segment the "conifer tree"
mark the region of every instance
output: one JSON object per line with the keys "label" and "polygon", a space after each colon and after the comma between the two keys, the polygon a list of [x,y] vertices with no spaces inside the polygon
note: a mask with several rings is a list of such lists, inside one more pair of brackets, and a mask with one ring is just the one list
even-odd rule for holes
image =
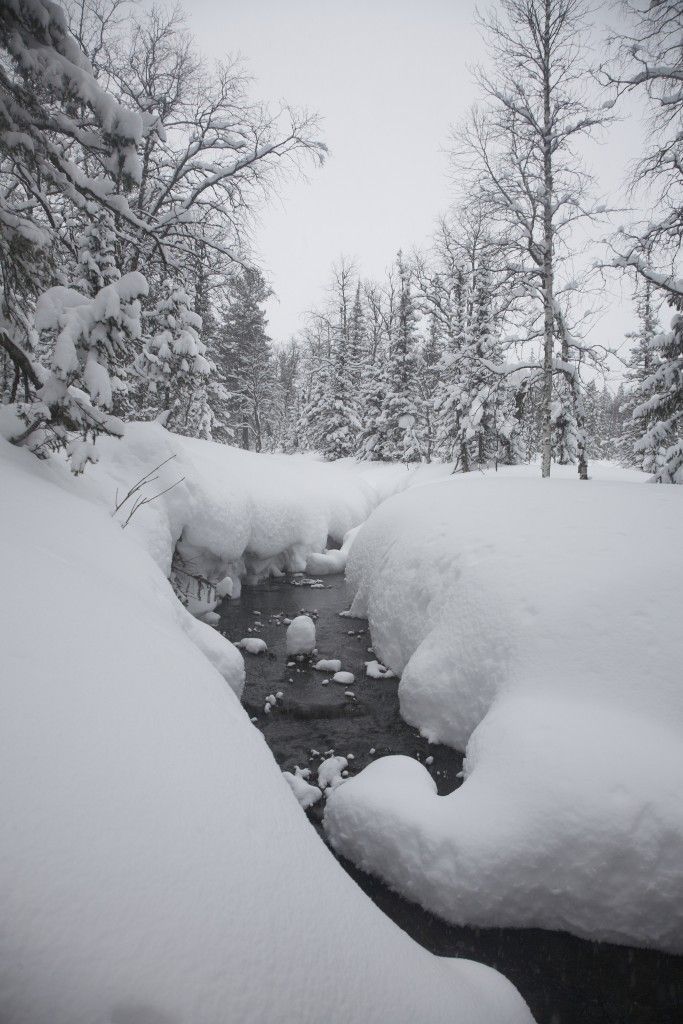
{"label": "conifer tree", "polygon": [[[101,288],[92,298],[73,289],[56,286],[43,293],[36,304],[35,324],[48,365],[33,408],[25,413],[31,432],[35,427],[37,434],[32,445],[38,454],[46,447],[66,447],[74,472],[81,473],[87,462],[96,462],[95,439],[100,432],[120,437],[123,433],[122,421],[112,414],[113,392],[110,368],[120,362],[127,351],[129,342],[138,339],[141,333],[139,296],[147,294],[147,280],[139,273],[131,272]],[[40,417],[40,430],[33,416]]]}
{"label": "conifer tree", "polygon": [[646,409],[635,418],[634,413],[642,404],[645,398],[644,385],[651,375],[655,357],[654,340],[661,331],[656,314],[654,288],[651,282],[646,280],[641,286],[636,306],[639,322],[639,329],[627,336],[633,341],[626,378],[629,387],[621,412],[624,422],[623,433],[619,443],[619,458],[626,466],[637,466],[647,472],[654,472],[656,465],[655,452],[647,448],[636,450],[636,444],[648,431],[650,416]]}
{"label": "conifer tree", "polygon": [[657,335],[651,343],[653,354],[653,366],[638,392],[643,400],[635,409],[633,415],[635,422],[648,424],[635,445],[636,451],[643,454],[646,468],[653,473],[653,481],[664,483],[683,483],[683,316],[678,312],[674,317],[670,331]]}
{"label": "conifer tree", "polygon": [[199,336],[202,326],[201,318],[194,312],[189,294],[182,285],[167,278],[160,287],[160,297],[148,318],[151,331],[136,362],[136,370],[147,386],[149,406],[160,416],[165,426],[173,432],[190,436],[210,437],[212,419],[207,397],[206,388],[212,365],[206,356],[206,348]]}
{"label": "conifer tree", "polygon": [[327,416],[329,408],[329,397],[331,389],[331,380],[330,361],[325,355],[319,355],[315,361],[310,361],[304,375],[299,418],[297,422],[297,433],[302,437],[302,448],[323,453],[325,448],[327,429]]}
{"label": "conifer tree", "polygon": [[417,313],[408,270],[400,251],[396,263],[399,290],[396,329],[389,355],[386,379],[387,388],[383,398],[382,412],[386,433],[386,451],[390,458],[407,463],[420,460],[424,452],[424,440],[420,435],[419,400],[417,379],[418,345],[416,333]]}
{"label": "conifer tree", "polygon": [[217,414],[219,436],[223,441],[232,438],[243,448],[261,450],[268,436],[272,434],[277,394],[277,382],[264,305],[272,293],[260,272],[252,268],[243,270],[232,279],[229,289],[229,298],[222,310],[220,320],[215,332],[214,351],[217,383],[221,386]]}
{"label": "conifer tree", "polygon": [[427,336],[419,353],[417,375],[417,380],[420,402],[421,433],[424,439],[424,457],[427,462],[431,462],[436,451],[437,439],[437,422],[436,395],[440,378],[440,365],[443,352],[443,339],[441,335],[441,326],[433,311],[429,318],[429,326]]}

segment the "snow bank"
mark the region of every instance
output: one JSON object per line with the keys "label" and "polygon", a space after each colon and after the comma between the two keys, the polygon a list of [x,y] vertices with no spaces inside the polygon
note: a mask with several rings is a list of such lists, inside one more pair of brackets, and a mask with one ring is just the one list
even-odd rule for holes
{"label": "snow bank", "polygon": [[683,488],[633,485],[644,476],[610,469],[606,481],[462,477],[415,489],[390,500],[374,513],[355,541],[348,568],[354,613],[369,617],[374,647],[385,665],[402,675],[399,691],[402,716],[429,738],[466,751],[465,784],[451,795],[439,798],[429,774],[417,761],[398,757],[380,759],[332,794],[325,823],[335,848],[411,898],[449,920],[485,926],[541,926],[612,941],[683,951],[683,713],[681,608],[683,604]]}
{"label": "snow bank", "polygon": [[[135,513],[126,530],[149,551],[167,576],[170,571],[172,554],[176,550],[189,566],[213,580],[231,579],[234,596],[238,596],[241,579],[252,581],[286,571],[305,571],[310,554],[315,553],[326,563],[323,572],[344,570],[330,567],[330,560],[340,552],[324,553],[328,537],[347,544],[343,558],[344,564],[352,528],[362,523],[387,494],[423,479],[423,474],[396,465],[378,466],[359,465],[351,460],[327,464],[310,457],[257,454],[223,445],[174,435],[156,423],[130,423],[122,440],[98,439],[99,462],[88,474],[90,481],[99,487],[99,496],[113,508],[115,493],[120,500],[141,477],[160,466],[141,493],[149,497],[171,488]],[[133,500],[126,502],[116,518],[124,522]]]}
{"label": "snow bank", "polygon": [[[110,494],[103,506],[98,496],[103,481],[74,480],[56,459],[45,463],[1,442],[0,643],[3,659],[0,729],[0,816],[4,827],[0,861],[0,1018],[4,1024],[267,1024],[429,1021],[462,1024],[529,1024],[529,1013],[512,987],[498,974],[478,964],[435,958],[413,943],[366,899],[315,835],[263,741],[215,665],[240,689],[242,657],[212,629],[192,618],[175,599],[161,569],[110,516]],[[179,517],[188,513],[177,494],[166,507]],[[204,543],[211,519],[195,535]],[[213,665],[197,647],[199,637]]]}

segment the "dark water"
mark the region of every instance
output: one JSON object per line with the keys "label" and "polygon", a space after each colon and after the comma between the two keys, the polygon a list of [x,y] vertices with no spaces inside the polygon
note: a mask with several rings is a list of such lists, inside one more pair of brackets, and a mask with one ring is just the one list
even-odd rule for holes
{"label": "dark water", "polygon": [[[269,656],[244,656],[248,674],[243,702],[283,770],[317,765],[328,752],[349,756],[349,773],[355,774],[377,757],[397,753],[434,761],[428,767],[441,794],[451,792],[460,782],[461,756],[446,747],[430,745],[399,717],[396,680],[372,680],[365,677],[364,663],[374,658],[366,621],[339,617],[346,605],[343,576],[326,577],[324,590],[296,584],[302,577],[289,577],[244,590],[239,601],[223,603],[220,630],[234,642],[248,636],[262,637],[268,644]],[[508,977],[525,997],[538,1024],[683,1024],[683,958],[641,949],[584,941],[564,933],[530,929],[480,929],[451,926],[392,892],[384,884],[341,859],[342,865],[375,903],[422,946],[439,955],[467,957],[491,965]],[[318,658],[341,658],[343,669],[354,673],[353,698],[345,694],[347,687],[336,684],[320,685],[324,677],[303,661],[287,666],[284,618],[292,618],[303,610],[316,619]],[[322,801],[308,812],[322,837]],[[269,713],[263,711],[267,695],[283,694]]]}

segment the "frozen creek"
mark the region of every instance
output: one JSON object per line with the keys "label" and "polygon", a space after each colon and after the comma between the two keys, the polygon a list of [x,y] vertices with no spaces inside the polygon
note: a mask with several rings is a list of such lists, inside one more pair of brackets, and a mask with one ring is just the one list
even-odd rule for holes
{"label": "frozen creek", "polygon": [[[246,637],[262,638],[268,646],[268,655],[245,655],[247,677],[243,703],[268,743],[281,770],[311,767],[314,773],[325,754],[350,755],[349,772],[355,775],[375,758],[394,753],[434,760],[428,765],[440,793],[450,793],[458,784],[462,757],[447,747],[430,745],[398,715],[397,679],[368,679],[364,662],[374,659],[366,621],[338,616],[347,605],[342,575],[324,577],[324,589],[301,585],[301,577],[286,577],[243,590],[240,600],[223,602],[219,629],[234,642]],[[494,966],[510,979],[526,1000],[538,1024],[663,1024],[675,1021],[683,1003],[683,958],[652,951],[584,941],[564,933],[538,930],[455,928],[400,897],[344,860],[342,865],[376,904],[419,943],[437,955],[466,957]],[[311,662],[298,662],[285,654],[286,619],[292,619],[303,610],[316,620],[318,656]],[[330,676],[312,669],[317,658],[339,658],[356,679],[350,687],[333,683]],[[323,839],[320,823],[324,807],[320,801],[307,814]],[[263,712],[268,695],[283,693],[273,709]]]}

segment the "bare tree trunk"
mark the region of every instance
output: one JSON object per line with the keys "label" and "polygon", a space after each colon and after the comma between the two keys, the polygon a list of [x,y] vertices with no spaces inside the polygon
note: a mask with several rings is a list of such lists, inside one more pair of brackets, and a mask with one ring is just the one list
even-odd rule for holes
{"label": "bare tree trunk", "polygon": [[470,468],[469,463],[469,456],[466,444],[462,444],[460,450],[461,459],[463,470],[463,472],[469,472]]}
{"label": "bare tree trunk", "polygon": [[554,309],[553,250],[553,185],[551,97],[551,51],[550,0],[545,0],[545,10],[543,36],[543,111],[544,120],[543,151],[544,194],[543,203],[543,238],[544,242],[543,263],[544,343],[543,350],[542,417],[542,478],[550,478],[552,447],[552,404],[555,313]]}

